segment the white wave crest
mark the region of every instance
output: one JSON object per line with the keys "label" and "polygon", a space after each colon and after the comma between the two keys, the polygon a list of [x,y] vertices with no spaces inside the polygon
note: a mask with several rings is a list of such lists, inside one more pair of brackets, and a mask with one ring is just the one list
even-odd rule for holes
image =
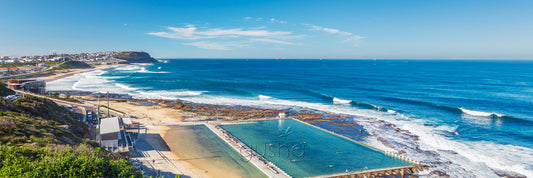
{"label": "white wave crest", "polygon": [[258,96],[260,100],[267,100],[272,99],[272,97],[264,95],[260,95]]}
{"label": "white wave crest", "polygon": [[128,66],[124,66],[113,68],[116,70],[128,71],[139,70],[141,69],[141,66],[135,65],[126,65]]}
{"label": "white wave crest", "polygon": [[336,104],[342,104],[347,105],[351,103],[353,101],[349,100],[345,100],[334,97],[333,99],[333,103]]}
{"label": "white wave crest", "polygon": [[492,112],[493,113],[478,111],[470,110],[460,107],[462,108],[458,108],[465,114],[475,116],[485,117],[489,117],[494,115],[495,116],[500,117],[504,116],[504,115]]}
{"label": "white wave crest", "polygon": [[136,72],[141,73],[168,73],[170,72],[158,71],[159,72],[154,71],[150,71],[145,68],[146,67],[141,67],[139,71]]}
{"label": "white wave crest", "polygon": [[131,91],[135,90],[138,88],[133,88],[127,85],[118,83],[115,83],[115,85],[126,90]]}
{"label": "white wave crest", "polygon": [[207,91],[163,91],[159,90],[157,91],[141,91],[137,93],[129,93],[132,95],[137,98],[159,99],[181,99],[180,97],[194,96],[198,96],[201,95]]}
{"label": "white wave crest", "polygon": [[[142,66],[149,66],[154,64],[137,64],[135,65],[130,65],[113,68],[116,70],[124,71],[128,71],[142,73],[170,73],[168,72],[162,71],[151,71],[144,67]],[[158,67],[159,70],[162,68],[160,67]]]}
{"label": "white wave crest", "polygon": [[155,64],[153,63],[132,63],[132,65],[146,66],[152,66]]}

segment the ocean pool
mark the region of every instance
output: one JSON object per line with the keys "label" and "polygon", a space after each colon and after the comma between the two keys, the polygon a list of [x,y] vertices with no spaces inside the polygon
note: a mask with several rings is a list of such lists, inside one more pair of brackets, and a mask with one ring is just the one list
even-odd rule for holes
{"label": "ocean pool", "polygon": [[297,177],[305,177],[325,175],[340,173],[347,171],[357,171],[411,165],[412,163],[384,153],[380,151],[337,135],[325,131],[295,120],[289,119],[285,120],[273,120],[246,122],[241,124],[227,125],[220,126],[242,142],[292,176]]}

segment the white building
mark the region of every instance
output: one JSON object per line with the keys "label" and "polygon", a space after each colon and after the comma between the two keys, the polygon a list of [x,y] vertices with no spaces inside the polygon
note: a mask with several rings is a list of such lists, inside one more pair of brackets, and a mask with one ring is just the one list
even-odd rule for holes
{"label": "white building", "polygon": [[118,148],[119,144],[119,139],[121,139],[119,120],[119,118],[117,117],[111,117],[113,118],[109,118],[101,119],[100,128],[100,135],[101,143],[102,147],[107,148]]}

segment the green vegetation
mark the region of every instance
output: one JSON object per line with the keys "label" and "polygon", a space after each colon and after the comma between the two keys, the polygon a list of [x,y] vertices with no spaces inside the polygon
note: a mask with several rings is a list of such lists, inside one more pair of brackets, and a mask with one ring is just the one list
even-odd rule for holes
{"label": "green vegetation", "polygon": [[[123,159],[117,154],[112,154],[100,148],[96,142],[84,139],[90,130],[87,125],[79,121],[75,115],[67,109],[56,104],[50,100],[26,95],[13,101],[0,98],[0,177],[115,177],[141,177],[140,173],[134,169],[127,160]],[[0,85],[0,92],[8,89]]]}
{"label": "green vegetation", "polygon": [[71,99],[71,95],[67,93],[65,97],[60,97],[58,93],[57,92],[53,92],[55,93],[52,93],[49,97],[56,99],[70,102],[79,103],[80,103],[80,101],[76,99],[72,98]]}
{"label": "green vegetation", "polygon": [[29,144],[44,146],[51,144],[77,144],[82,142],[84,137],[88,131],[88,126],[78,121],[75,115],[67,109],[58,105],[51,101],[46,99],[29,96],[25,95],[13,101],[5,99],[0,99],[0,144],[18,146]]}
{"label": "green vegetation", "polygon": [[7,88],[6,88],[4,84],[0,84],[1,85],[3,86],[1,87],[0,88],[0,96],[4,96],[11,95],[15,94],[15,92]]}
{"label": "green vegetation", "polygon": [[86,144],[81,144],[80,146],[74,147],[58,145],[51,147],[44,147],[40,148],[32,147],[16,147],[0,146],[0,177],[89,177],[141,177],[140,173],[136,172],[129,162],[123,159],[120,159],[114,155],[108,153],[100,148],[95,148]]}
{"label": "green vegetation", "polygon": [[57,69],[70,69],[85,68],[89,68],[93,67],[84,62],[80,61],[66,61],[58,66]]}

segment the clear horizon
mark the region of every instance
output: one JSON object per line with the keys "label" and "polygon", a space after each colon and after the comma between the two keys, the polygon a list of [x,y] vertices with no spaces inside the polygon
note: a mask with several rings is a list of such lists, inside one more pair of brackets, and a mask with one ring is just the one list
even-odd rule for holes
{"label": "clear horizon", "polygon": [[480,0],[466,1],[347,1],[255,1],[162,1],[152,2],[106,1],[76,2],[60,0],[46,1],[12,1],[0,0],[0,56],[16,56],[39,55],[58,53],[74,53],[108,51],[145,51],[157,58],[188,58],[291,59],[462,59],[533,60],[533,24],[527,22],[533,18],[532,1],[519,0],[513,1]]}

